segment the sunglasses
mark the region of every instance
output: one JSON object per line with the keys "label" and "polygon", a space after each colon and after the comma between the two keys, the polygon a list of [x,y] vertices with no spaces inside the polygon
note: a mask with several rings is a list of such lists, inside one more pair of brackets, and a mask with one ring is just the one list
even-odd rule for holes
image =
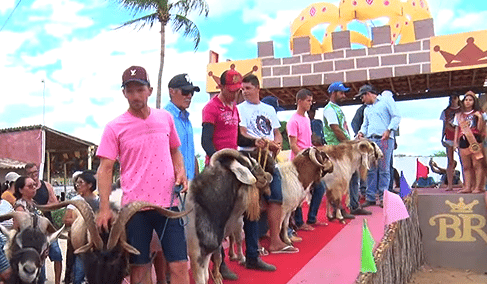
{"label": "sunglasses", "polygon": [[192,97],[194,94],[194,92],[192,91],[187,91],[181,90],[182,95],[185,96],[191,95]]}

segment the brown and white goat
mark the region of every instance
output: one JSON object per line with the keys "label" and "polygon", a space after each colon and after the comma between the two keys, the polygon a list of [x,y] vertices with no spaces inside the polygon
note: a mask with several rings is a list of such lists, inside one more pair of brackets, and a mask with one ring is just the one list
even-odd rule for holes
{"label": "brown and white goat", "polygon": [[331,220],[336,218],[341,221],[344,219],[340,210],[336,210],[336,214],[333,214],[334,209],[331,207],[340,208],[344,195],[346,198],[346,205],[349,206],[349,186],[352,175],[358,170],[361,178],[365,180],[370,166],[383,157],[383,153],[375,143],[366,139],[360,140],[352,140],[343,142],[337,145],[326,145],[317,147],[326,153],[334,165],[334,172],[327,175],[322,178],[326,185],[327,218]]}
{"label": "brown and white goat", "polygon": [[187,235],[188,249],[193,277],[197,284],[207,283],[209,276],[209,263],[211,258],[214,263],[212,274],[215,283],[222,283],[222,277],[219,270],[222,261],[221,254],[222,239],[235,231],[234,226],[238,226],[238,220],[245,212],[252,221],[259,218],[260,210],[259,206],[260,196],[266,191],[271,180],[270,174],[266,174],[255,160],[245,156],[235,150],[225,149],[217,152],[211,157],[209,165],[197,176],[190,183],[187,199],[187,208],[193,209],[189,216],[189,222],[186,231]]}
{"label": "brown and white goat", "polygon": [[141,201],[137,201],[127,204],[118,212],[118,216],[114,217],[109,234],[104,233],[99,231],[95,221],[95,214],[89,204],[84,200],[71,200],[52,205],[38,206],[39,209],[45,211],[58,209],[66,206],[70,204],[74,205],[80,213],[71,228],[71,241],[76,254],[83,254],[83,261],[86,278],[88,283],[92,284],[121,283],[126,275],[128,264],[128,254],[139,254],[139,251],[127,243],[125,227],[127,223],[134,214],[143,209],[151,209],[156,211],[169,218],[179,218],[184,216],[189,212],[176,212],[160,207],[148,202]]}
{"label": "brown and white goat", "polygon": [[282,205],[281,228],[280,234],[282,241],[290,245],[292,244],[287,233],[289,223],[289,219],[291,215],[303,202],[309,193],[311,185],[316,182],[320,182],[321,178],[334,171],[334,166],[328,157],[326,153],[314,147],[303,150],[291,161],[278,163],[278,167],[281,177],[283,201]]}
{"label": "brown and white goat", "polygon": [[18,229],[8,229],[0,224],[0,229],[7,238],[8,242],[5,248],[6,254],[13,272],[11,277],[7,283],[13,283],[17,284],[26,283],[37,283],[40,271],[44,263],[47,256],[50,243],[57,239],[64,227],[56,231],[52,224],[47,218],[32,213],[16,211],[6,214],[0,216],[0,222],[13,218],[14,224],[18,224]]}

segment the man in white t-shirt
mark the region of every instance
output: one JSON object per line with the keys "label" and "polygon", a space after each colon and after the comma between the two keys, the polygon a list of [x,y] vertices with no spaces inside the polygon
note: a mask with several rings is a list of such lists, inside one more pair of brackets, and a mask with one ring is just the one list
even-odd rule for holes
{"label": "man in white t-shirt", "polygon": [[[251,74],[244,77],[242,83],[243,96],[245,100],[237,106],[241,120],[239,125],[240,133],[257,138],[264,138],[269,141],[269,148],[271,152],[277,153],[281,150],[282,138],[280,131],[279,132],[280,124],[275,109],[271,106],[260,102],[259,93],[260,90],[258,77]],[[275,167],[273,175],[273,180],[270,185],[271,192],[270,196],[264,196],[268,203],[267,213],[271,239],[269,249],[271,253],[291,253],[298,252],[298,249],[287,245],[280,239],[280,223],[282,211],[282,197],[281,180],[279,172]]]}

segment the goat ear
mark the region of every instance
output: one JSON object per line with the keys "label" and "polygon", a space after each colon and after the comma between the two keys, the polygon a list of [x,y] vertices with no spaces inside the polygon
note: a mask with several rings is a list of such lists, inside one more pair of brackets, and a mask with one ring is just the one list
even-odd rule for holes
{"label": "goat ear", "polygon": [[241,164],[234,160],[233,160],[229,166],[230,170],[234,173],[238,180],[243,183],[248,185],[252,185],[256,183],[256,179],[252,174],[249,169]]}

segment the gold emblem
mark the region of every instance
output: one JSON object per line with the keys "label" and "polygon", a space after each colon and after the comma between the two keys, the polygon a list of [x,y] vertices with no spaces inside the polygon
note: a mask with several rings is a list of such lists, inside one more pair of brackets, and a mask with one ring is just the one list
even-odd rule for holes
{"label": "gold emblem", "polygon": [[456,204],[447,200],[446,199],[445,204],[449,205],[451,209],[450,212],[453,213],[472,213],[473,211],[473,207],[479,203],[479,201],[478,200],[474,200],[470,203],[469,204],[465,204],[464,199],[463,197],[460,197],[459,200],[460,201]]}
{"label": "gold emblem", "polygon": [[471,152],[475,153],[480,151],[481,149],[480,145],[477,143],[473,143],[471,144],[470,144],[469,148]]}

